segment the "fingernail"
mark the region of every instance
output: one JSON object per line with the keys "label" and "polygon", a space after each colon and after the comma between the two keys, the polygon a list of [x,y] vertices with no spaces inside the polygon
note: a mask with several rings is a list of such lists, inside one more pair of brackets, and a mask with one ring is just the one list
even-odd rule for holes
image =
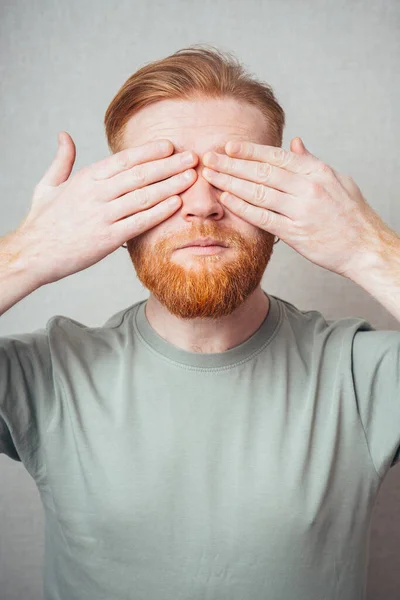
{"label": "fingernail", "polygon": [[189,165],[193,163],[193,153],[189,152],[188,154],[183,154],[182,157],[182,163],[186,165]]}
{"label": "fingernail", "polygon": [[238,142],[229,142],[227,148],[228,151],[232,153],[236,153],[240,152],[241,146],[242,145]]}
{"label": "fingernail", "polygon": [[211,166],[215,166],[217,162],[217,157],[215,153],[211,152],[207,152],[204,156],[203,159],[204,164]]}
{"label": "fingernail", "polygon": [[159,150],[162,152],[166,152],[166,151],[170,150],[171,143],[167,140],[163,140],[158,143]]}
{"label": "fingernail", "polygon": [[191,170],[184,171],[183,175],[185,179],[189,180],[193,178],[193,170],[189,169]]}

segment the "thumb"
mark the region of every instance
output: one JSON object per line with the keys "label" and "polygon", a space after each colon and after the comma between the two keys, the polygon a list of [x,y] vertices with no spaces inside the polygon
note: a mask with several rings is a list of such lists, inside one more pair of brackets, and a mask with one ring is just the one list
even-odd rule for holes
{"label": "thumb", "polygon": [[66,181],[70,175],[76,158],[76,147],[70,135],[67,132],[63,131],[58,133],[58,145],[56,155],[53,161],[41,180],[40,183],[46,185],[55,187],[58,186]]}
{"label": "thumb", "polygon": [[290,151],[294,152],[301,155],[307,155],[312,157],[318,160],[318,158],[306,149],[305,145],[300,137],[295,137],[297,138],[292,139],[290,145]]}
{"label": "thumb", "polygon": [[298,154],[310,154],[305,147],[300,137],[295,137],[297,138],[292,139],[290,145],[290,151],[294,152]]}

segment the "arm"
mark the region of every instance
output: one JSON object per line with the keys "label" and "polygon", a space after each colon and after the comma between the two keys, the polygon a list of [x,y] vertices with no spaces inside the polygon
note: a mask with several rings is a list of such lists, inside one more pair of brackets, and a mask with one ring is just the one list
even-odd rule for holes
{"label": "arm", "polygon": [[15,232],[0,238],[0,316],[21,300],[40,287],[39,281],[35,274],[33,266],[28,259],[24,249],[24,245],[22,241]]}
{"label": "arm", "polygon": [[360,264],[359,268],[352,270],[347,277],[364,289],[386,308],[399,322],[400,320],[400,237],[394,232],[383,228],[376,237],[377,242],[375,251],[364,257],[365,265]]}

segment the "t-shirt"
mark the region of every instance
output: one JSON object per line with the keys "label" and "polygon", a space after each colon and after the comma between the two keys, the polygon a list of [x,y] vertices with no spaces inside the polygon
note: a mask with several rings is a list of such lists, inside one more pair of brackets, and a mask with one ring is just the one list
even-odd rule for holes
{"label": "t-shirt", "polygon": [[269,293],[270,308],[266,318],[254,334],[241,344],[221,353],[192,353],[166,341],[151,326],[145,313],[146,299],[115,314],[102,327],[90,327],[65,316],[53,316],[42,330],[0,338],[0,452],[22,462],[37,485],[44,508],[45,526],[44,586],[46,600],[357,600],[365,597],[371,515],[381,483],[396,457],[400,442],[400,331],[377,331],[362,318],[325,319],[317,310],[304,311]]}

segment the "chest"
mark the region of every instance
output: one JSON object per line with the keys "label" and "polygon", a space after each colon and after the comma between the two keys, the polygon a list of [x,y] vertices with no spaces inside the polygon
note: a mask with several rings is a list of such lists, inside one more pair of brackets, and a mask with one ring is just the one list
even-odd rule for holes
{"label": "chest", "polygon": [[67,418],[54,425],[54,431],[49,433],[46,448],[49,480],[57,513],[65,535],[76,543],[90,543],[95,547],[113,548],[122,543],[135,553],[138,541],[152,553],[158,548],[205,548],[217,540],[226,548],[247,547],[249,554],[260,544],[286,552],[296,544],[301,549],[305,540],[318,540],[329,531],[350,532],[355,510],[366,512],[371,493],[369,474],[364,470],[363,454],[356,421],[339,409],[340,397],[330,401],[329,396],[316,398],[313,390],[299,387],[295,394],[285,385],[247,377],[230,386],[191,386],[178,381],[164,385],[162,381],[132,386],[113,395],[98,395],[70,404]]}

